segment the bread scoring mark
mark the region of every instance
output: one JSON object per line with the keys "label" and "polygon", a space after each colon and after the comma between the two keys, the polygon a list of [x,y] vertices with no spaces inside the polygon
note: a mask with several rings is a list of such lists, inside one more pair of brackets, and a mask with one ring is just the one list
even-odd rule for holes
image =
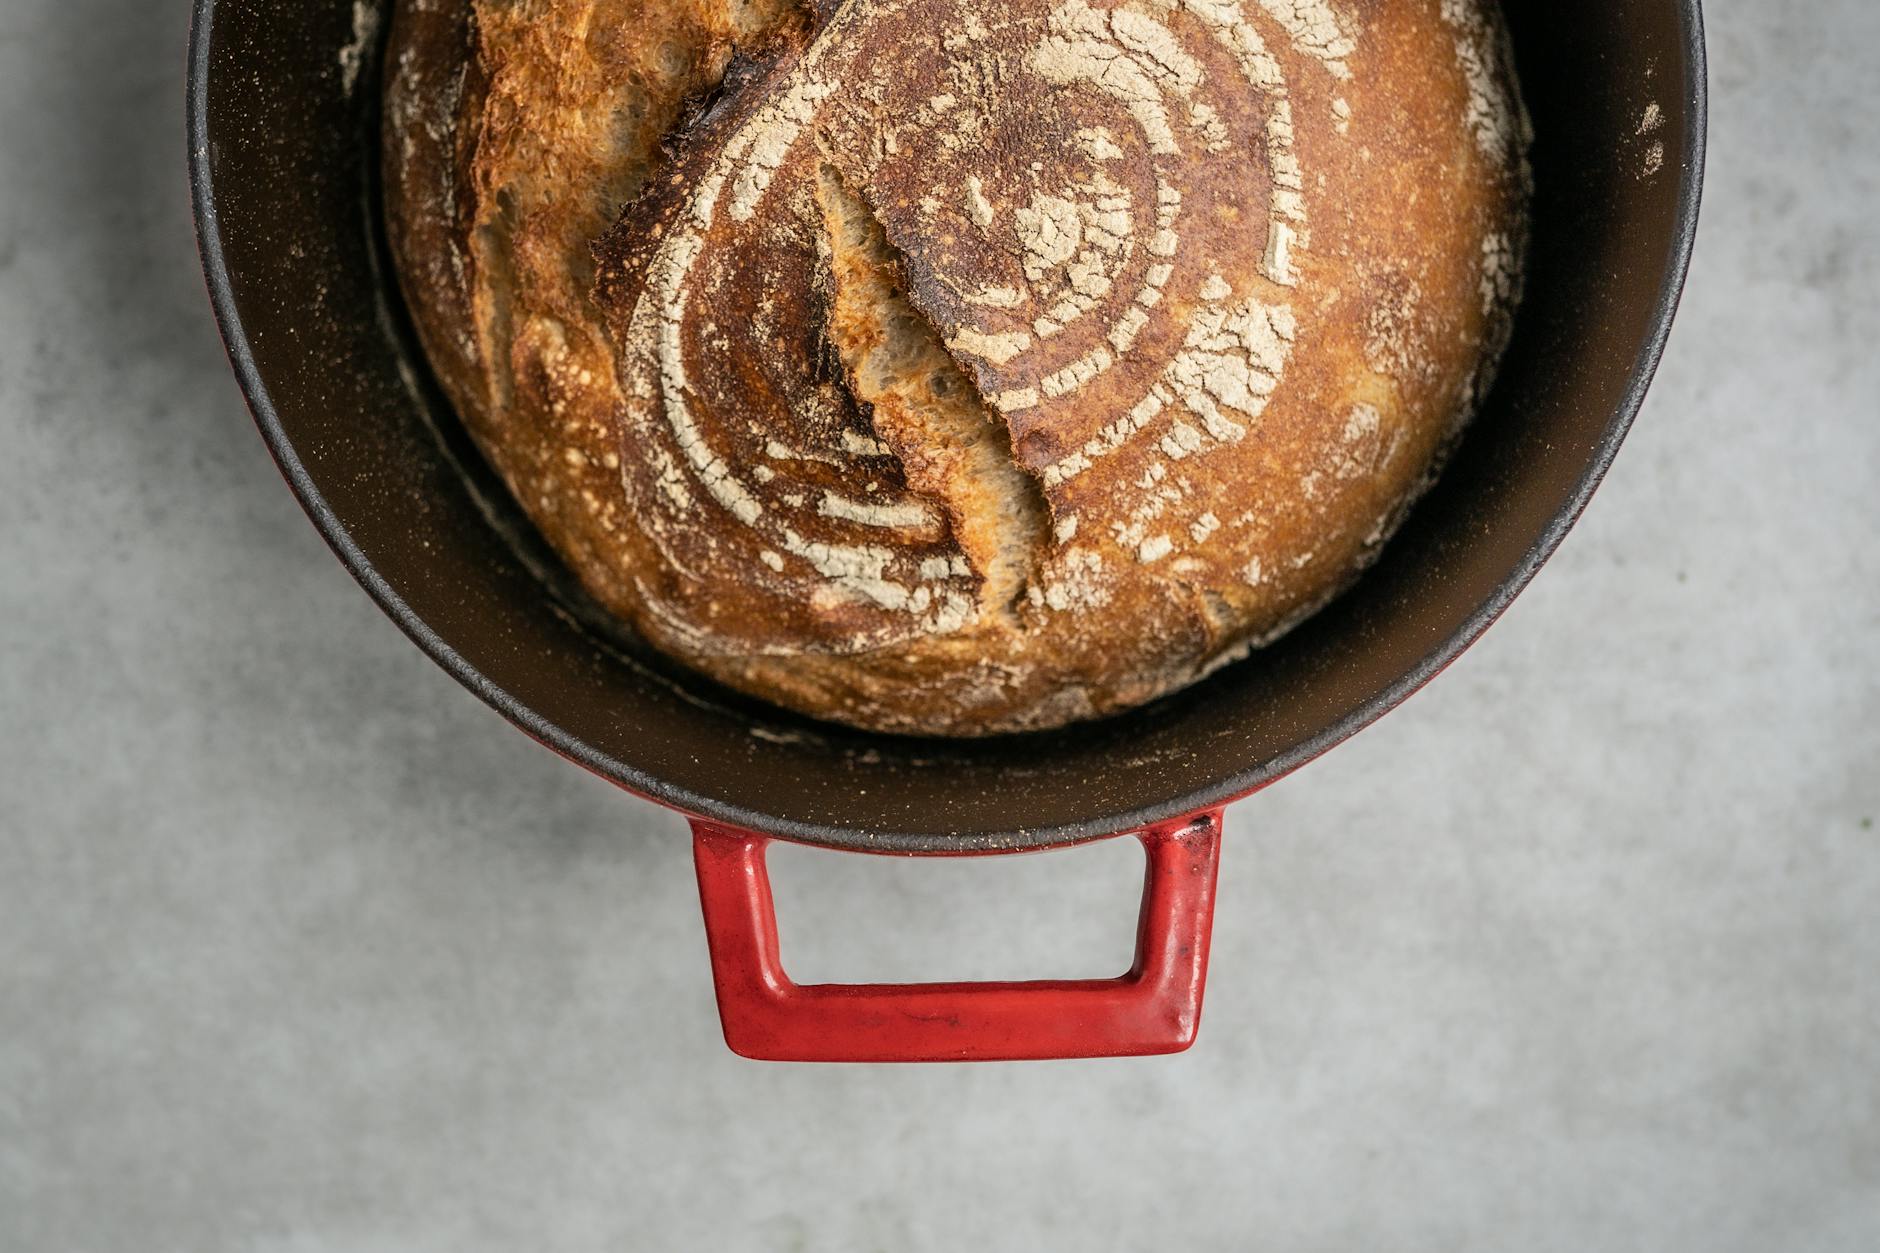
{"label": "bread scoring mark", "polygon": [[738,177],[729,213],[736,222],[750,221],[787,154],[822,102],[836,89],[836,83],[810,78],[796,84],[789,92],[762,112],[727,146],[725,155],[727,162],[747,161]]}
{"label": "bread scoring mark", "polygon": [[[1099,11],[1080,0],[1070,0],[1050,15],[1050,35],[1031,53],[1030,68],[1046,80],[1061,85],[1087,83],[1113,96],[1125,105],[1154,155],[1177,156],[1180,151],[1158,79],[1184,96],[1195,84],[1185,84],[1180,76],[1151,57],[1135,58],[1116,34],[1108,11]],[[1150,19],[1136,15],[1142,25],[1155,25]],[[1166,43],[1173,44],[1173,37],[1162,31]],[[1141,26],[1136,26],[1138,41],[1142,40]],[[1199,73],[1196,68],[1194,83],[1199,84]]]}
{"label": "bread scoring mark", "polygon": [[[767,441],[764,450],[764,455],[773,461],[798,462],[812,461],[842,468],[848,464],[847,459],[835,452],[793,447],[773,438]],[[844,432],[845,440],[849,433]]]}
{"label": "bread scoring mark", "polygon": [[947,340],[947,346],[954,351],[980,357],[996,364],[1004,364],[1018,355],[1031,345],[1032,337],[1023,333],[988,334],[967,326]]}
{"label": "bread scoring mark", "polygon": [[1034,300],[1054,289],[1060,297],[1031,327],[1040,340],[1049,339],[1075,323],[1111,292],[1116,274],[1134,254],[1134,218],[1128,191],[1098,168],[1092,178],[1065,186],[1061,195],[1038,193],[1014,215],[1015,234],[1023,251],[1027,294]]}
{"label": "bread scoring mark", "polygon": [[1203,451],[1208,442],[1203,433],[1219,444],[1237,443],[1246,435],[1249,426],[1228,416],[1224,408],[1251,422],[1259,417],[1279,383],[1299,328],[1290,306],[1269,306],[1254,298],[1232,307],[1226,304],[1233,290],[1216,274],[1200,289],[1204,303],[1194,316],[1184,346],[1143,400],[1072,454],[1048,466],[1041,474],[1047,487],[1061,486],[1125,445],[1171,405],[1178,403],[1202,424],[1202,431],[1183,421],[1174,420],[1159,447],[1177,461]]}
{"label": "bread scoring mark", "polygon": [[1119,45],[1153,63],[1160,77],[1184,98],[1201,84],[1203,75],[1200,64],[1185,52],[1168,28],[1143,13],[1120,7],[1109,12],[1109,33]]}
{"label": "bread scoring mark", "polygon": [[923,580],[932,581],[944,580],[953,577],[963,578],[970,576],[971,570],[964,556],[956,554],[950,557],[935,557],[924,560],[920,567],[920,576]]}
{"label": "bread scoring mark", "polygon": [[899,452],[908,487],[943,505],[952,522],[952,539],[981,576],[980,609],[995,619],[1005,616],[1018,589],[1029,579],[1043,541],[1047,508],[1034,485],[1012,460],[1009,434],[950,356],[937,331],[912,305],[904,288],[905,263],[887,243],[882,223],[833,166],[822,164],[817,173],[816,198],[827,239],[833,292],[824,332],[841,357],[853,394],[871,418],[883,443]]}
{"label": "bread scoring mark", "polygon": [[[660,390],[665,401],[663,408],[681,453],[691,464],[694,474],[714,500],[746,527],[754,525],[765,510],[712,448],[694,420],[685,394],[689,386],[680,335],[690,297],[685,280],[704,243],[694,229],[676,234],[655,263],[653,288],[661,321],[657,328],[649,328],[657,345]],[[708,180],[694,201],[693,217],[707,223],[723,180],[721,176]]]}
{"label": "bread scoring mark", "polygon": [[1270,214],[1273,221],[1290,220],[1303,223],[1305,215],[1300,169],[1294,151],[1295,131],[1284,73],[1256,30],[1247,22],[1238,4],[1225,0],[1184,0],[1186,9],[1200,19],[1218,41],[1234,55],[1249,86],[1273,100],[1265,131],[1268,162],[1274,182]]}
{"label": "bread scoring mark", "polygon": [[1055,399],[1071,394],[1091,381],[1114,364],[1115,357],[1107,347],[1099,346],[1054,374],[1047,376],[1039,387],[1044,397]]}
{"label": "bread scoring mark", "polygon": [[908,500],[883,503],[856,501],[831,492],[824,494],[819,507],[821,513],[826,517],[852,522],[865,526],[894,530],[923,530],[935,527],[939,520],[931,509],[920,501]]}
{"label": "bread scoring mark", "polygon": [[[1098,461],[1140,440],[1115,503],[1127,514],[1081,527],[1169,577],[1212,568],[1193,552],[1237,533],[1205,506],[1214,471],[1196,460],[1245,440],[1283,380],[1304,317],[1321,306],[1311,248],[1292,92],[1241,5],[1220,0],[1079,0],[974,13],[979,0],[937,0],[945,41],[966,66],[951,83],[924,64],[917,74],[867,50],[870,16],[894,9],[906,24],[926,11],[888,2],[841,7],[801,58],[761,89],[777,103],[757,102],[693,183],[688,207],[656,250],[686,288],[725,274],[742,238],[724,223],[755,223],[771,238],[796,230],[807,167],[831,161],[886,226],[910,265],[905,295],[992,408],[1009,416],[1050,407],[1026,429],[1062,433],[1078,395],[1106,377],[1101,404],[1123,412],[1054,462],[1030,461],[1056,506],[1036,577],[1019,588],[1023,602],[1054,611],[1083,604],[1124,574],[1078,541],[1080,496],[1056,494]],[[878,499],[827,487],[859,455],[910,455],[877,433],[823,431],[813,451],[771,460],[807,494],[737,483],[737,455],[694,441],[685,407],[698,404],[686,371],[714,342],[679,290],[653,281],[637,307],[659,314],[648,343],[659,364],[655,393],[697,497],[775,542],[752,559],[780,574],[806,561],[836,589],[941,630],[970,623],[985,608],[927,586],[979,572],[944,558],[806,529],[782,508],[803,498],[821,520],[894,532],[931,527],[936,505],[920,498]],[[1330,5],[1249,0],[1334,78],[1348,77],[1353,44]],[[1027,75],[1065,88],[1066,148],[1023,162]],[[1314,134],[1346,134],[1353,114],[1344,97],[1331,97],[1330,117]],[[1320,495],[1363,462],[1355,453],[1315,480]],[[1254,229],[1243,252],[1221,225],[1245,220]],[[711,268],[700,267],[689,235],[717,251]],[[765,333],[782,344],[795,311]],[[904,101],[896,73],[918,85],[919,96]],[[1250,173],[1203,166],[1219,154]],[[929,180],[886,181],[909,166]],[[1487,247],[1484,282],[1498,271]]]}
{"label": "bread scoring mark", "polygon": [[662,445],[649,445],[648,455],[655,469],[659,488],[673,507],[680,512],[688,512],[693,509],[694,503],[684,475],[680,468],[669,452]]}
{"label": "bread scoring mark", "polygon": [[[807,538],[786,521],[768,519],[763,504],[710,444],[692,414],[682,333],[692,292],[691,271],[705,247],[703,233],[711,228],[726,182],[762,196],[777,165],[761,166],[777,152],[776,136],[801,132],[795,106],[761,112],[730,144],[691,196],[681,224],[660,246],[651,265],[647,291],[633,311],[628,342],[651,347],[657,374],[658,407],[679,450],[709,497],[743,526],[759,532],[775,547],[806,562],[834,588],[891,611],[903,611],[921,618],[920,629],[937,633],[956,630],[972,617],[971,604],[955,590],[936,593],[924,586],[911,588],[889,576],[906,555],[880,546],[842,544]],[[807,90],[792,91],[785,100],[804,100],[828,95],[827,85],[813,82]],[[669,492],[668,499],[682,511],[691,505]],[[741,172],[736,167],[749,154],[753,164]],[[761,177],[747,177],[752,169],[768,169]],[[739,210],[735,201],[729,214],[735,219]]]}
{"label": "bread scoring mark", "polygon": [[1037,388],[1017,388],[996,393],[991,399],[994,406],[1005,413],[1010,414],[1036,408],[1042,401]]}
{"label": "bread scoring mark", "polygon": [[[728,516],[694,476],[690,461],[661,424],[618,430],[619,439],[599,448],[562,431],[564,423],[595,421],[571,399],[567,413],[544,411],[552,401],[537,394],[536,362],[513,403],[518,421],[491,441],[532,458],[516,489],[529,501],[554,497],[554,509],[592,501],[587,493],[604,484],[597,466],[633,477],[619,513],[628,536],[617,553],[599,551],[587,534],[547,525],[586,579],[597,563],[611,563],[621,584],[645,574],[636,594],[659,609],[642,614],[633,595],[612,595],[663,647],[695,640],[701,652],[737,660],[703,665],[736,685],[840,718],[924,729],[1007,729],[1056,714],[1045,711],[1047,691],[1063,691],[1063,704],[1101,713],[1190,678],[1218,656],[1287,615],[1289,608],[1317,599],[1318,588],[1286,571],[1302,547],[1287,537],[1299,524],[1284,517],[1291,484],[1271,483],[1265,443],[1198,467],[1214,443],[1203,420],[1160,383],[1166,361],[1183,346],[1200,289],[1230,310],[1251,296],[1297,308],[1302,324],[1317,332],[1313,322],[1327,294],[1348,277],[1347,260],[1364,260],[1371,240],[1356,240],[1330,177],[1338,172],[1318,145],[1333,142],[1334,131],[1410,167],[1428,168],[1423,152],[1402,152],[1388,133],[1389,65],[1352,61],[1364,83],[1345,88],[1357,105],[1357,119],[1336,105],[1338,83],[1305,55],[1283,47],[1284,29],[1262,10],[1262,0],[1243,0],[1259,31],[1271,42],[1299,93],[1283,111],[1272,93],[1251,110],[1241,80],[1245,76],[1197,29],[1197,18],[1179,0],[1086,0],[1097,9],[1136,9],[1179,36],[1179,46],[1200,68],[1202,81],[1187,100],[1167,94],[1170,129],[1186,155],[1181,163],[1151,162],[1132,120],[1123,108],[1095,102],[1093,91],[1063,91],[1063,106],[1025,102],[1033,133],[1048,140],[1043,170],[1031,184],[1008,177],[1023,168],[999,165],[998,149],[1009,132],[986,119],[998,119],[1000,93],[1023,79],[1025,51],[1056,0],[931,0],[931,7],[896,0],[835,0],[818,6],[824,21],[844,10],[896,11],[893,42],[876,39],[875,57],[907,81],[909,90],[898,94],[873,78],[842,79],[843,105],[826,100],[804,126],[763,189],[756,178],[722,187],[722,211],[748,186],[754,229],[733,236],[723,229],[730,220],[721,210],[715,217],[717,254],[694,266],[683,361],[689,368],[687,400],[719,459],[736,469],[764,509],[758,528],[787,523],[805,540],[869,547],[860,524],[827,517],[820,508],[826,494],[868,504],[891,498],[855,486],[875,477],[899,490],[902,466],[877,436],[869,409],[845,405],[827,416],[808,402],[823,393],[793,391],[782,367],[767,374],[751,365],[767,358],[816,360],[814,343],[801,333],[821,315],[824,293],[812,283],[798,283],[799,271],[763,264],[741,265],[739,250],[787,248],[785,237],[799,229],[804,183],[792,172],[810,138],[826,134],[833,108],[852,106],[883,128],[872,151],[906,156],[919,151],[914,126],[942,126],[963,144],[952,164],[936,161],[931,187],[913,181],[896,193],[940,205],[930,226],[895,236],[902,254],[914,254],[952,233],[976,248],[1010,246],[1014,214],[1035,193],[1078,199],[1071,186],[1087,177],[1081,168],[1066,169],[1062,157],[1080,153],[1107,170],[1130,193],[1133,263],[1111,275],[1114,291],[1093,306],[1087,321],[1044,339],[1033,325],[1068,295],[1065,290],[1034,298],[1014,256],[1010,273],[956,269],[960,305],[934,305],[933,288],[907,287],[929,321],[948,337],[966,325],[987,335],[1025,332],[1035,341],[1005,365],[961,360],[984,395],[1028,390],[1039,409],[1031,424],[1015,422],[1026,464],[1037,469],[1135,412],[1132,398],[1155,412],[1135,437],[1137,446],[1089,481],[1051,495],[1050,542],[1039,577],[1025,589],[1025,602],[1045,613],[1079,604],[1078,586],[1119,607],[1109,615],[1068,612],[1069,620],[1056,626],[1028,618],[1021,633],[1004,629],[938,645],[878,627],[882,616],[844,608],[858,598],[809,572],[807,563]],[[671,206],[695,188],[709,161],[755,110],[788,88],[791,62],[808,47],[795,33],[773,45],[780,50],[777,73],[762,64],[764,48],[700,127],[670,133],[672,113],[656,100],[647,129],[669,132],[670,193],[657,186],[659,219],[639,216],[613,237],[621,246],[610,258],[616,272],[631,270],[616,289],[622,299],[608,308],[609,329],[617,346],[625,341],[623,319],[645,291],[645,263],[673,228]],[[559,71],[554,43],[593,43],[588,0],[528,6],[536,29],[507,0],[478,0],[516,41],[551,45],[549,55],[535,58],[548,71]],[[1312,441],[1320,498],[1338,498],[1343,477],[1374,463],[1377,435],[1345,440],[1340,453],[1339,426],[1351,427],[1351,414],[1319,409],[1301,421]],[[1269,132],[1290,132],[1291,110],[1332,106],[1329,118],[1303,116],[1297,138],[1301,154],[1313,159],[1309,192],[1320,240],[1309,238],[1302,201],[1290,206],[1279,181],[1292,175],[1265,155],[1261,121]],[[530,270],[550,267],[531,251],[534,207],[526,203],[515,241],[498,241],[504,251],[515,250],[524,288],[518,292],[514,331],[493,337],[525,358],[537,351],[523,340],[535,314],[570,315],[529,292]],[[953,570],[953,557],[877,529],[879,547],[895,549],[906,556],[885,577],[914,591],[972,570]],[[1518,252],[1522,247],[1520,224],[1498,216],[1481,197],[1464,197],[1475,214],[1473,229],[1458,228],[1468,293],[1497,271],[1492,263],[1478,268],[1473,254],[1490,228],[1500,228]],[[1169,643],[1118,662],[1126,671],[1075,672],[1077,650],[1096,637],[1131,640],[1130,621]],[[1086,397],[1043,398],[1039,384],[1100,344],[1116,359]],[[1381,383],[1363,393],[1382,410],[1382,445],[1423,448],[1419,414]],[[1146,251],[1162,223],[1154,224],[1156,188],[1151,178],[1162,164],[1191,202],[1167,226],[1178,238],[1172,254],[1161,258]],[[1229,150],[1247,165],[1231,220],[1206,177],[1189,182],[1195,161]],[[1444,92],[1432,121],[1460,140],[1453,148],[1466,172],[1479,168],[1471,133],[1461,130],[1458,94]],[[1220,509],[1221,492],[1246,481],[1281,498],[1253,527],[1244,512]],[[549,186],[571,188],[585,198],[590,182],[582,167],[562,162],[558,148],[545,145],[538,169]],[[983,73],[977,87],[950,81],[922,51],[942,42]],[[1302,335],[1286,386],[1317,389],[1325,354]],[[1226,597],[1198,608],[1220,630],[1208,632],[1197,653],[1183,637],[1183,599]],[[1134,550],[1111,546],[1112,521],[1141,507],[1162,511],[1144,526]],[[1405,9],[1420,40],[1433,35],[1440,70],[1447,60],[1447,37],[1437,22],[1437,4]],[[720,0],[677,5],[671,25],[718,21]],[[1446,395],[1467,371],[1468,361],[1445,367],[1442,342],[1431,342]],[[623,197],[611,194],[650,165],[636,153],[600,199],[618,204]],[[768,432],[810,454],[796,461],[765,457]],[[1268,253],[1301,281],[1296,294],[1274,289]],[[546,102],[522,117],[540,117],[545,126],[582,125]],[[1153,566],[1138,566],[1142,544],[1163,538],[1172,546]],[[962,657],[985,657],[958,685],[975,693],[969,700],[950,690]],[[573,438],[594,467],[563,466],[562,441]],[[1319,558],[1308,577],[1338,576],[1335,545]],[[661,565],[648,543],[665,548],[692,565],[682,573]],[[838,612],[821,622],[786,608],[813,601]],[[1157,445],[1167,436],[1200,447],[1181,461]],[[1220,224],[1232,220],[1250,240],[1246,248],[1222,242]],[[656,374],[642,371],[647,390],[627,381],[636,405],[648,394],[660,398]],[[672,472],[664,485],[644,449],[655,445]],[[1276,572],[1257,590],[1235,582],[1251,563],[1259,579]],[[857,645],[887,642],[887,652],[855,658]],[[1206,265],[1217,260],[1231,290],[1223,294]],[[1293,431],[1271,433],[1273,447],[1285,456]],[[596,370],[598,396],[614,389],[609,370]],[[520,428],[540,414],[546,443]],[[571,347],[601,340],[577,335],[577,318],[569,317]],[[1283,242],[1274,239],[1273,224],[1287,224],[1299,236]],[[1361,530],[1383,513],[1361,508],[1354,525]],[[1128,54],[1154,61],[1153,49],[1137,39]],[[983,205],[974,203],[966,176],[979,177]],[[515,166],[499,167],[492,186],[508,184]],[[674,505],[669,486],[689,500],[690,517]],[[1227,420],[1252,430],[1255,425],[1223,405]],[[777,669],[754,664],[747,657],[778,656]],[[472,106],[471,121],[506,116]],[[1447,303],[1423,315],[1431,320],[1447,316]],[[1353,207],[1361,218],[1376,206],[1359,200]],[[474,272],[464,280],[483,288],[488,277]],[[486,64],[503,65],[503,52],[486,53]],[[1342,327],[1330,336],[1341,347],[1350,341]],[[681,628],[664,631],[660,623],[677,615]],[[669,41],[691,55],[691,37]],[[1183,548],[1211,545],[1205,559]],[[1340,6],[1340,15],[1364,13],[1359,5]],[[885,196],[873,202],[878,212],[894,203]],[[629,44],[637,35],[600,38]],[[1430,247],[1448,249],[1453,241],[1432,240]],[[580,108],[579,91],[562,97]],[[1396,490],[1380,475],[1379,490]]]}
{"label": "bread scoring mark", "polygon": [[[1052,13],[1050,38],[1032,55],[1032,67],[1052,81],[1088,83],[1123,101],[1155,156],[1180,154],[1165,97],[1190,98],[1207,78],[1199,61],[1185,53],[1166,26],[1130,9],[1096,10],[1079,0],[1071,0]],[[1177,397],[1218,443],[1238,442],[1247,428],[1223,412],[1222,405],[1255,419],[1278,382],[1296,326],[1290,309],[1279,310],[1279,323],[1242,309],[1231,331],[1252,337],[1235,352],[1209,350],[1191,336],[1184,352],[1125,418],[1113,423],[1077,451],[1042,470],[1047,488],[1062,485],[1123,444]],[[1271,99],[1264,132],[1272,181],[1267,245],[1261,262],[1268,278],[1282,286],[1298,285],[1294,254],[1305,245],[1303,173],[1294,150],[1295,130],[1283,72],[1237,4],[1215,0],[1187,0],[1185,7],[1231,52],[1250,86]],[[1156,228],[1145,246],[1158,262],[1149,266],[1132,305],[1111,323],[1101,344],[1032,385],[994,393],[994,404],[1011,414],[1075,394],[1132,351],[1162,298],[1181,252],[1181,189],[1159,172]],[[1029,280],[1036,281],[1048,265],[1064,262],[1076,248],[1081,222],[1065,198],[1038,198],[1019,215]],[[1263,6],[1296,41],[1340,78],[1349,75],[1342,59],[1354,50],[1328,4],[1267,4]],[[1077,299],[1054,308],[1032,325],[1043,342],[1108,294],[1108,277],[1094,270]],[[1205,148],[1220,146],[1219,115],[1210,107],[1187,110]],[[1227,328],[1223,318],[1198,330],[1204,340]],[[1168,437],[1186,455],[1195,451],[1176,429]],[[1226,294],[1210,288],[1203,301],[1218,302]],[[1134,240],[1133,232],[1114,229],[1123,239]]]}
{"label": "bread scoring mark", "polygon": [[[992,403],[1009,415],[1076,395],[1133,352],[1180,259],[1182,192],[1161,162],[1184,155],[1173,107],[1180,105],[1202,151],[1220,151],[1229,132],[1212,103],[1192,98],[1207,84],[1207,72],[1164,22],[1129,6],[1099,9],[1082,0],[1068,0],[1050,12],[1046,36],[1027,57],[1028,68],[1053,84],[1090,86],[1123,104],[1158,164],[1156,226],[1142,244],[1153,259],[1131,305],[1113,318],[1098,344],[1026,385],[992,390]],[[1038,191],[1013,214],[1026,285],[1035,299],[1041,284],[1055,278],[1063,294],[1029,325],[1038,346],[1050,342],[1105,301],[1140,238],[1127,189],[1098,170],[1093,177],[1052,192]],[[1283,287],[1300,283],[1294,257],[1306,246],[1303,174],[1294,148],[1295,130],[1283,72],[1237,4],[1220,0],[1192,0],[1184,6],[1230,53],[1250,86],[1270,101],[1263,132],[1272,182],[1267,243],[1260,263],[1269,280]],[[1266,3],[1267,12],[1303,47],[1340,77],[1348,72],[1342,59],[1356,49],[1327,3]],[[1017,361],[1033,346],[1014,332],[994,332],[983,324],[963,328],[948,339],[954,350],[1001,368]],[[1123,151],[1102,128],[1084,127],[1076,134],[1094,159],[1112,160]],[[973,174],[966,187],[969,206],[983,201],[983,183]],[[941,283],[957,290],[963,285],[938,269]],[[1075,472],[1074,463],[1058,468],[1058,482]],[[988,226],[991,214],[974,212],[975,222]],[[1010,308],[1003,300],[986,307]]]}

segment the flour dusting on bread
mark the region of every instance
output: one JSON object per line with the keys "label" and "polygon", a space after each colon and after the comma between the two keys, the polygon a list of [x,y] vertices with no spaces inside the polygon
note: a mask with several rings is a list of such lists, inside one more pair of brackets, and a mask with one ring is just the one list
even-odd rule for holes
{"label": "flour dusting on bread", "polygon": [[1491,377],[1519,291],[1526,236],[1526,128],[1498,18],[1487,0],[673,0],[402,0],[388,79],[388,184],[394,249],[433,362],[480,444],[595,595],[652,640],[724,682],[816,714],[880,730],[969,735],[1042,727],[1123,709],[1195,680],[1322,605],[1376,554]]}

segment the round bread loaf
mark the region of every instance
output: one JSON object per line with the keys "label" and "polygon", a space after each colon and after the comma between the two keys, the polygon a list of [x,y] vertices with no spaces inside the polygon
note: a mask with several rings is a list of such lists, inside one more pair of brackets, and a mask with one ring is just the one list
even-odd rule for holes
{"label": "round bread loaf", "polygon": [[728,685],[807,713],[879,731],[969,736],[1050,727],[1122,710],[1182,686],[1292,626],[1346,586],[1385,542],[1485,389],[1508,333],[1526,240],[1528,132],[1490,0],[402,0],[392,32],[385,153],[391,242],[414,317],[439,377],[492,464],[595,597],[658,647]]}

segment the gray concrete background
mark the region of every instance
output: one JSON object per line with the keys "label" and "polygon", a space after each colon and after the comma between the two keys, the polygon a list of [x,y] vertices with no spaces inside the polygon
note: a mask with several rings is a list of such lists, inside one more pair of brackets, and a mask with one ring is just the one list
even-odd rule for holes
{"label": "gray concrete background", "polygon": [[[0,1251],[666,1249],[1514,1249],[1869,1250],[1880,1246],[1880,324],[1880,152],[1871,133],[1880,8],[1864,0],[1712,0],[1714,169],[1696,272],[1663,375],[1614,474],[1559,557],[1479,649],[1383,725],[1231,814],[1207,1021],[1198,1048],[1179,1059],[962,1068],[783,1068],[737,1061],[718,1042],[682,824],[535,749],[411,648],[331,559],[272,471],[227,373],[196,272],[181,168],[185,0],[7,0],[0,12]],[[939,869],[798,852],[779,859],[786,932],[799,973],[852,977],[1103,973],[1127,950],[1136,868],[1124,847]]]}

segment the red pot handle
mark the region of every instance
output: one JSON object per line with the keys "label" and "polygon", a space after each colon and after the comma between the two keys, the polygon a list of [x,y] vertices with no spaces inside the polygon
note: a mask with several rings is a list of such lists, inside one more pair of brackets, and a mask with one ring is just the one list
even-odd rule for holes
{"label": "red pot handle", "polygon": [[796,985],[782,969],[774,903],[765,860],[769,837],[694,820],[695,858],[719,1007],[726,1040],[733,1052],[758,1060],[848,1062],[977,1061],[1142,1055],[1178,1052],[1193,1044],[1201,1014],[1220,845],[1221,810],[1136,832],[1148,855],[1135,964],[1127,974],[1113,979],[895,985]]}

